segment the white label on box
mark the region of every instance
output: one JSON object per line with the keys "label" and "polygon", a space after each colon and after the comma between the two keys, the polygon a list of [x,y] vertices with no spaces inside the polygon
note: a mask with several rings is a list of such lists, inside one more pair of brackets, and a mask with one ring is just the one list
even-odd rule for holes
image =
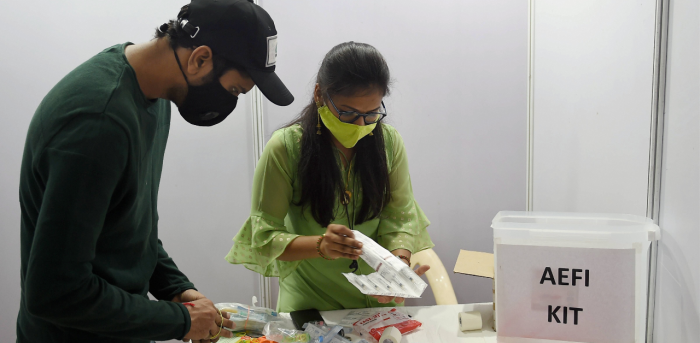
{"label": "white label on box", "polygon": [[530,246],[497,244],[496,248],[497,268],[496,278],[497,286],[496,310],[499,336],[544,339],[574,342],[624,343],[635,342],[635,249],[607,249]]}

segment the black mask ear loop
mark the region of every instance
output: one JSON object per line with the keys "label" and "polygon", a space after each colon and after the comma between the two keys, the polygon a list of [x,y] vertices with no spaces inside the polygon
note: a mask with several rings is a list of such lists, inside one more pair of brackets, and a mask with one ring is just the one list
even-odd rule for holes
{"label": "black mask ear loop", "polygon": [[173,48],[174,55],[177,62],[179,68],[188,86],[189,86],[189,82],[187,77],[182,68],[181,63],[177,54],[175,48]]}

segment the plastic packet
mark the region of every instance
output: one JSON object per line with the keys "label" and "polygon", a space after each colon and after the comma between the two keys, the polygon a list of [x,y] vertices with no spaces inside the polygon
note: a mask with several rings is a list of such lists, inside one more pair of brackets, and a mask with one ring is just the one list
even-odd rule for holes
{"label": "plastic packet", "polygon": [[271,309],[235,303],[219,303],[214,305],[219,310],[227,312],[231,315],[229,319],[234,323],[234,329],[224,328],[234,332],[244,331],[258,334],[262,334],[265,325],[270,322],[283,321],[277,312]]}
{"label": "plastic packet", "polygon": [[265,325],[263,332],[267,339],[280,343],[311,343],[311,337],[308,333],[294,329],[291,324],[283,321],[273,321]]}
{"label": "plastic packet", "polygon": [[311,338],[311,342],[316,343],[352,343],[350,340],[346,339],[339,335],[340,330],[344,329],[341,325],[331,326],[327,326],[322,322],[312,322],[304,324],[304,331],[309,334]]}
{"label": "plastic packet", "polygon": [[417,329],[422,326],[422,323],[413,319],[407,315],[400,312],[395,308],[388,311],[382,311],[370,316],[357,321],[353,325],[356,333],[365,338],[373,342],[377,342],[386,328],[392,326],[397,328],[403,336]]}
{"label": "plastic packet", "polygon": [[344,328],[346,334],[351,334],[354,330],[353,324],[358,321],[365,318],[369,317],[375,313],[381,311],[377,309],[355,309],[357,310],[352,310],[337,324]]}
{"label": "plastic packet", "polygon": [[390,296],[408,298],[419,298],[428,286],[411,268],[387,250],[370,238],[358,231],[353,231],[357,240],[363,243],[363,254],[359,256],[377,272],[367,275],[356,275],[352,273],[345,273],[343,274],[348,280],[352,284],[364,294],[369,295],[375,295]]}

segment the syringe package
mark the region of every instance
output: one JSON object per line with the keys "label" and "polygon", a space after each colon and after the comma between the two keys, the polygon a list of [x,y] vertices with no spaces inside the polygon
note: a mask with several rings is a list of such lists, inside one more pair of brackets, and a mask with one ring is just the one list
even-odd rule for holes
{"label": "syringe package", "polygon": [[397,257],[370,238],[358,231],[354,231],[355,239],[363,243],[361,258],[377,272],[367,275],[356,275],[352,273],[344,273],[343,275],[357,288],[364,294],[371,295],[392,296],[406,298],[420,298],[427,285],[412,269]]}
{"label": "syringe package", "polygon": [[214,306],[221,311],[230,313],[230,319],[234,324],[234,329],[224,328],[234,332],[241,331],[249,331],[261,334],[266,324],[273,321],[282,321],[277,312],[271,309],[260,307],[245,305],[237,303],[218,303]]}

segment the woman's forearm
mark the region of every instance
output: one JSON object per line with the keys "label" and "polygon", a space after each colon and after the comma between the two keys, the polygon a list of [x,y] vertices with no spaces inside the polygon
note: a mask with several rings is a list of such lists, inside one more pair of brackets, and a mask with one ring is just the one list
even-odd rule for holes
{"label": "woman's forearm", "polygon": [[278,257],[278,260],[283,261],[293,261],[316,258],[320,257],[316,249],[318,240],[322,236],[300,236],[295,239],[289,244],[287,246],[283,254]]}

